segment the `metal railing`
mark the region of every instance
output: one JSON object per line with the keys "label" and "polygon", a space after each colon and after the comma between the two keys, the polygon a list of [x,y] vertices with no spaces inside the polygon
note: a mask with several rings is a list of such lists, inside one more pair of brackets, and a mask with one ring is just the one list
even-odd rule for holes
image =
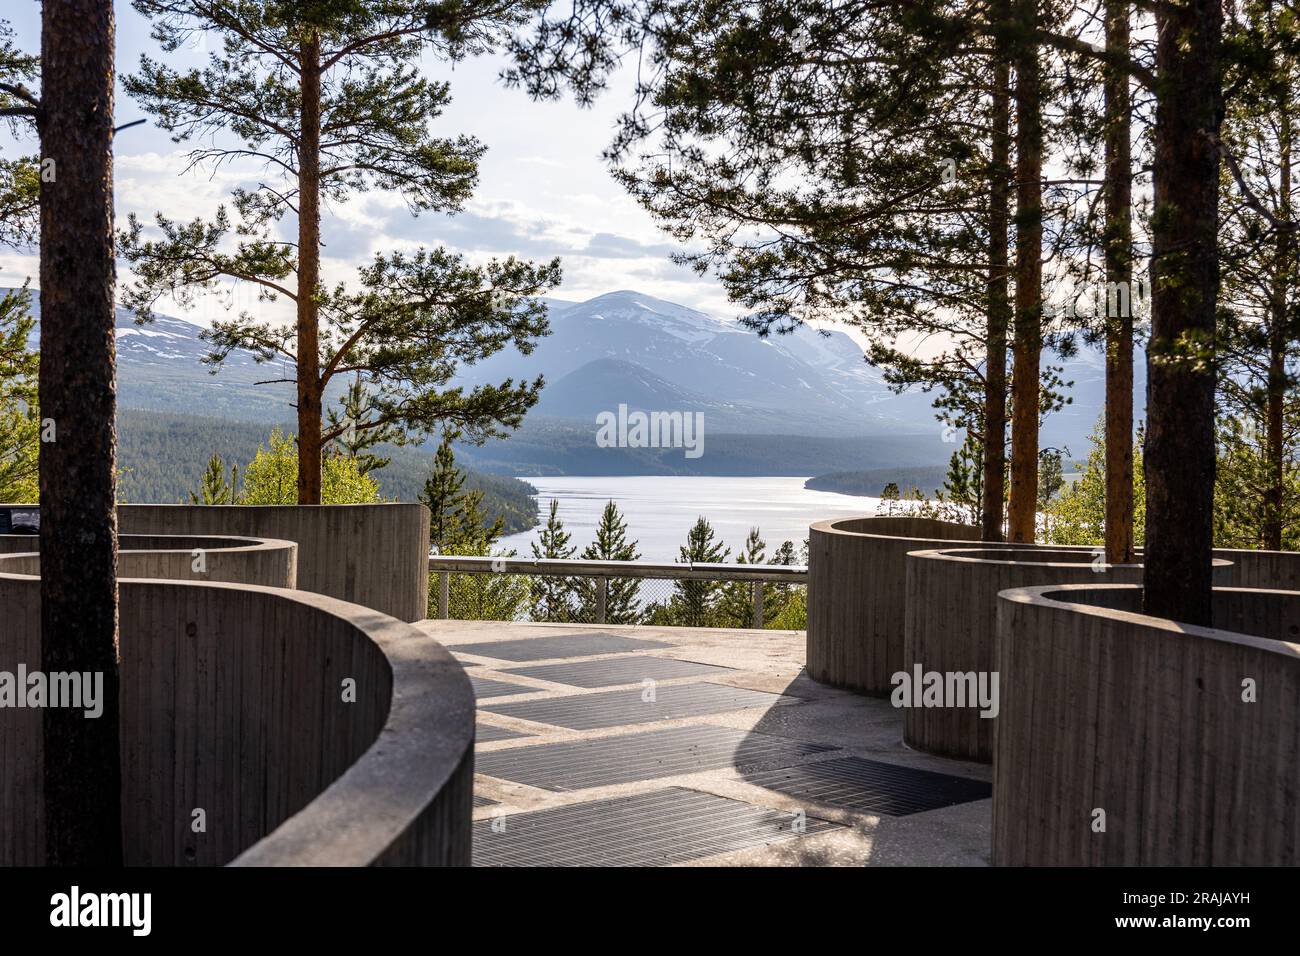
{"label": "metal railing", "polygon": [[535,577],[590,578],[596,583],[594,624],[605,624],[609,582],[613,580],[643,580],[652,579],[678,581],[746,582],[750,584],[752,608],[751,627],[764,627],[764,584],[807,585],[809,571],[805,566],[721,563],[660,563],[644,561],[610,561],[430,555],[429,570],[438,575],[437,618],[448,619],[452,574],[497,574]]}

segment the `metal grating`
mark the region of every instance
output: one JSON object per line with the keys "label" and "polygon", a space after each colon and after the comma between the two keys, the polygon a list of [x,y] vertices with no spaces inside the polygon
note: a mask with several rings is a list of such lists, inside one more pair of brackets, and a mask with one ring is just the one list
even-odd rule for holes
{"label": "metal grating", "polygon": [[477,808],[495,805],[499,802],[487,797],[475,794],[473,796],[473,807]]}
{"label": "metal grating", "polygon": [[486,705],[482,709],[488,712],[578,730],[630,725],[677,718],[727,712],[794,702],[796,698],[713,683],[696,683],[656,687],[653,701],[643,699],[644,690],[640,688]]}
{"label": "metal grating", "polygon": [[608,633],[562,635],[450,646],[449,650],[480,657],[522,662],[567,658],[665,648],[674,646],[663,642],[630,638]]}
{"label": "metal grating", "polygon": [[761,769],[786,766],[812,754],[828,752],[831,748],[785,738],[713,726],[686,726],[648,732],[534,745],[476,754],[474,770],[484,775],[552,791],[570,791],[667,777],[729,767]]}
{"label": "metal grating", "polygon": [[839,828],[833,823],[805,817],[802,833],[795,831],[793,815],[695,791],[673,788],[654,792],[525,813],[502,815],[473,824],[473,864],[479,866],[660,866],[681,863],[723,853],[771,844]]}
{"label": "metal grating", "polygon": [[530,735],[519,731],[483,723],[477,723],[475,735],[476,743],[483,743],[522,738]]}
{"label": "metal grating", "polygon": [[745,775],[747,782],[808,802],[855,811],[901,816],[989,798],[992,786],[986,782],[854,757],[841,757],[821,762]]}
{"label": "metal grating", "polygon": [[475,695],[477,699],[537,692],[538,688],[525,686],[470,674],[469,676]]}
{"label": "metal grating", "polygon": [[646,679],[663,680],[728,672],[730,668],[660,657],[641,655],[629,655],[577,662],[540,665],[510,669],[509,673],[585,688],[591,688],[638,683]]}

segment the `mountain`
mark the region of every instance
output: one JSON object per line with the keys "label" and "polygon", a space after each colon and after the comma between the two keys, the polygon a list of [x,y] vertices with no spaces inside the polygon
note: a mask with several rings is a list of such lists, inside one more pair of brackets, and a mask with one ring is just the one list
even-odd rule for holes
{"label": "mountain", "polygon": [[534,415],[593,421],[596,414],[626,404],[631,410],[702,411],[707,430],[755,434],[874,435],[936,430],[926,396],[892,394],[849,336],[839,331],[824,335],[808,327],[763,338],[735,323],[719,320],[702,312],[636,292],[622,291],[602,295],[583,303],[550,307],[552,332],[527,357],[509,348],[464,371],[463,382],[476,384],[544,374],[548,383]]}
{"label": "mountain", "polygon": [[[118,375],[118,403],[120,407],[278,425],[293,418],[295,390],[292,380],[295,365],[287,359],[261,363],[251,351],[234,350],[215,374],[202,361],[209,348],[200,338],[201,327],[182,319],[160,314],[148,325],[137,325],[131,312],[118,308],[115,317]],[[38,323],[33,332],[33,348],[39,340],[40,292],[31,290],[31,311]],[[344,387],[342,383],[330,390],[329,401],[337,400]]]}
{"label": "mountain", "polygon": [[[823,333],[807,327],[763,338],[735,323],[638,292],[619,290],[580,303],[548,299],[552,332],[526,357],[512,347],[464,369],[455,384],[466,386],[544,375],[547,385],[520,434],[482,450],[466,448],[469,457],[531,474],[586,473],[555,458],[559,448],[583,453],[573,435],[593,437],[596,415],[626,406],[633,411],[677,411],[703,414],[707,436],[748,435],[756,437],[729,467],[746,469],[777,456],[759,447],[758,436],[909,438],[907,460],[878,462],[877,450],[853,455],[851,464],[831,446],[817,449],[812,462],[791,460],[780,473],[808,474],[844,468],[943,463],[952,449],[935,441],[940,434],[928,394],[893,394],[879,372],[867,364],[857,343],[844,332]],[[276,425],[292,418],[292,363],[285,359],[261,364],[251,352],[235,351],[215,375],[201,361],[207,350],[196,324],[162,314],[148,326],[138,326],[127,311],[117,311],[120,407]],[[1042,445],[1069,448],[1073,457],[1082,457],[1104,401],[1104,361],[1099,349],[1083,347],[1063,365],[1073,403],[1045,419]],[[703,461],[687,466],[663,456],[611,455],[627,467],[643,467],[652,456],[673,473],[711,473]],[[1135,406],[1140,420],[1146,367],[1138,355]],[[540,448],[544,435],[565,436],[554,449]],[[339,381],[326,400],[335,402],[344,385]],[[39,292],[32,292],[33,308],[39,319]]]}

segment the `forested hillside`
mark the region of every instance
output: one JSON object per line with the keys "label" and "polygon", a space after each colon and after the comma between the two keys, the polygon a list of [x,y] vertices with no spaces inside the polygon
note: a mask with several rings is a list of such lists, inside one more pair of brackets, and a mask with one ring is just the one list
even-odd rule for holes
{"label": "forested hillside", "polygon": [[[187,501],[189,492],[197,488],[210,455],[219,453],[226,462],[244,467],[270,433],[271,426],[123,408],[118,415],[118,464],[122,473],[120,491],[124,501],[169,503]],[[536,524],[535,488],[512,478],[468,470],[466,487],[484,490],[484,507],[489,517],[504,516],[506,533],[525,530]],[[393,457],[390,465],[375,473],[384,497],[404,501],[417,500],[432,461],[432,454],[416,447],[379,449],[380,454]],[[286,422],[283,429],[289,433],[293,427]]]}

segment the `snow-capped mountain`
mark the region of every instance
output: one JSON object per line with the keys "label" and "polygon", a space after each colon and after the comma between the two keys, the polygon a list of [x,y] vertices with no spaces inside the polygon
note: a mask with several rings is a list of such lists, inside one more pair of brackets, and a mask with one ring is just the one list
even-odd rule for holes
{"label": "snow-capped mountain", "polygon": [[[137,325],[131,312],[118,308],[115,319],[120,407],[185,414],[195,414],[249,422],[288,422],[294,419],[293,362],[258,363],[253,353],[241,350],[231,353],[216,374],[201,361],[208,352],[208,345],[200,339],[201,326],[160,313],[148,325]],[[31,290],[31,310],[38,323],[33,332],[33,347],[39,340],[40,292]]]}
{"label": "snow-capped mountain", "polygon": [[[620,290],[579,303],[548,300],[552,331],[527,357],[510,348],[462,371],[461,385],[544,376],[547,384],[529,420],[556,419],[593,423],[596,415],[626,405],[632,410],[702,412],[709,432],[822,436],[938,434],[929,395],[891,393],[854,340],[842,332],[821,333],[810,328],[764,338],[738,324],[637,292]],[[208,350],[195,323],[160,314],[151,325],[138,326],[129,312],[117,311],[120,405],[129,408],[206,415],[248,422],[291,422],[293,387],[291,362],[258,363],[250,352],[235,352],[215,376],[201,360]],[[1042,445],[1068,446],[1075,458],[1087,452],[1085,437],[1096,423],[1104,393],[1104,363],[1099,350],[1083,347],[1065,365],[1064,379],[1073,381],[1072,404],[1044,422]],[[1146,372],[1139,356],[1135,403],[1140,416]],[[39,292],[32,292],[32,307],[39,320]]]}
{"label": "snow-capped mountain", "polygon": [[764,338],[737,324],[637,292],[619,291],[576,304],[550,304],[552,333],[527,357],[508,349],[466,371],[465,382],[478,383],[543,373],[549,384],[535,412],[545,416],[590,419],[597,413],[626,403],[632,410],[702,410],[711,429],[734,432],[857,435],[935,430],[928,396],[891,394],[850,337],[838,331],[826,336],[810,328]]}

